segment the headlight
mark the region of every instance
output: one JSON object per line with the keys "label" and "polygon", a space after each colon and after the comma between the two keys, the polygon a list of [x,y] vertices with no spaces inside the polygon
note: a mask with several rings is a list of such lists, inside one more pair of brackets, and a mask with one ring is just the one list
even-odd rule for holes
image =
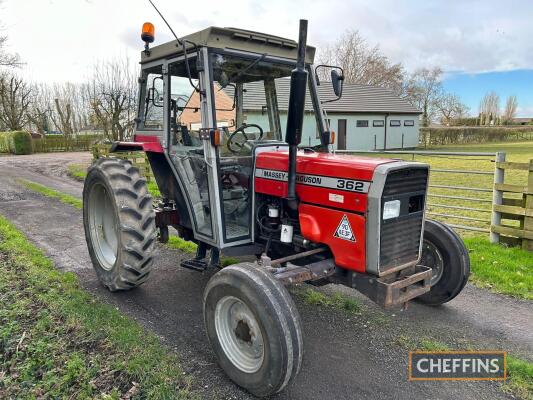
{"label": "headlight", "polygon": [[385,201],[383,208],[383,220],[386,220],[398,217],[400,214],[400,210],[401,204],[400,200],[394,200],[386,202]]}

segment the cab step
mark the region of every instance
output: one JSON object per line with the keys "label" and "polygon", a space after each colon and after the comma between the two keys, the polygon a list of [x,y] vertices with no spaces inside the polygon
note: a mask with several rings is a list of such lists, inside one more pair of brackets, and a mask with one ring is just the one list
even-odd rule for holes
{"label": "cab step", "polygon": [[179,266],[186,268],[200,272],[202,272],[208,269],[209,268],[209,264],[204,260],[200,260],[196,259],[193,258],[193,259],[182,261]]}

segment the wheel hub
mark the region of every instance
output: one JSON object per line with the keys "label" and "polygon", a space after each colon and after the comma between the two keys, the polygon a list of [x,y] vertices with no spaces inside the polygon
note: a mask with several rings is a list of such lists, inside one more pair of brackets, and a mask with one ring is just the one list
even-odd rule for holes
{"label": "wheel hub", "polygon": [[430,285],[434,286],[442,277],[444,269],[444,260],[442,254],[434,244],[425,240],[423,241],[422,256],[420,263],[420,265],[432,268],[432,276],[430,280]]}
{"label": "wheel hub", "polygon": [[118,238],[114,206],[110,197],[105,187],[100,184],[95,184],[92,189],[89,196],[88,212],[89,216],[89,227],[92,244],[101,267],[107,270],[111,270],[115,264],[118,248]]}
{"label": "wheel hub", "polygon": [[237,324],[237,326],[234,331],[237,338],[245,342],[251,343],[252,337],[252,335],[250,329],[248,325],[244,320],[240,320]]}
{"label": "wheel hub", "polygon": [[246,373],[254,373],[260,369],[264,360],[264,343],[262,334],[256,318],[248,306],[241,300],[233,296],[226,296],[219,300],[216,306],[215,313],[215,328],[219,342],[225,354],[228,358],[237,368]]}

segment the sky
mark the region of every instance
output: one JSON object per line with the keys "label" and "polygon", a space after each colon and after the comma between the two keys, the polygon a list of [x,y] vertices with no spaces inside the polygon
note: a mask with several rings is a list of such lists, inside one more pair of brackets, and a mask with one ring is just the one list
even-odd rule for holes
{"label": "sky", "polygon": [[[173,0],[154,0],[180,37],[211,25],[239,27],[297,39],[298,18],[309,19],[308,43],[319,48],[334,41],[347,29],[357,29],[370,45],[377,45],[394,62],[401,62],[408,72],[424,67],[440,66],[445,72],[444,89],[457,93],[470,108],[472,114],[477,114],[480,99],[488,91],[495,90],[502,99],[502,107],[507,95],[518,95],[518,116],[533,116],[533,0],[496,0],[471,1],[465,0],[327,0],[261,0],[196,0],[192,2]],[[11,50],[18,52],[26,64],[22,72],[30,80],[52,82],[83,82],[89,74],[91,65],[100,60],[127,56],[134,62],[139,59],[143,44],[140,39],[140,29],[144,21],[152,21],[156,27],[156,44],[171,40],[171,34],[147,0],[0,0],[1,35],[8,35]]]}

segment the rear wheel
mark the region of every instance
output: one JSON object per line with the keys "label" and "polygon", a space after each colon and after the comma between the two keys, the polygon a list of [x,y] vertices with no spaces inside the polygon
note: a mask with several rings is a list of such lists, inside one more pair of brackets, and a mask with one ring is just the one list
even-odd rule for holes
{"label": "rear wheel", "polygon": [[208,337],[221,367],[234,382],[257,396],[267,396],[281,391],[298,373],[301,365],[303,353],[303,344],[300,317],[292,299],[283,285],[274,278],[270,273],[251,263],[242,263],[228,266],[211,278],[204,292],[204,318]]}
{"label": "rear wheel", "polygon": [[126,160],[111,158],[100,158],[90,167],[85,181],[83,195],[83,213],[85,234],[89,252],[94,268],[101,282],[111,291],[132,289],[145,282],[152,267],[152,254],[156,237],[155,216],[152,204],[152,198],[148,192],[145,179],[140,176],[139,170]]}
{"label": "rear wheel", "polygon": [[430,305],[439,305],[448,302],[457,296],[462,290],[467,283],[470,272],[470,262],[468,252],[463,242],[456,232],[446,225],[436,221],[430,220],[426,220],[425,224],[422,253],[422,257],[419,264],[432,268],[432,276],[430,282],[431,287],[430,291],[416,299]]}

